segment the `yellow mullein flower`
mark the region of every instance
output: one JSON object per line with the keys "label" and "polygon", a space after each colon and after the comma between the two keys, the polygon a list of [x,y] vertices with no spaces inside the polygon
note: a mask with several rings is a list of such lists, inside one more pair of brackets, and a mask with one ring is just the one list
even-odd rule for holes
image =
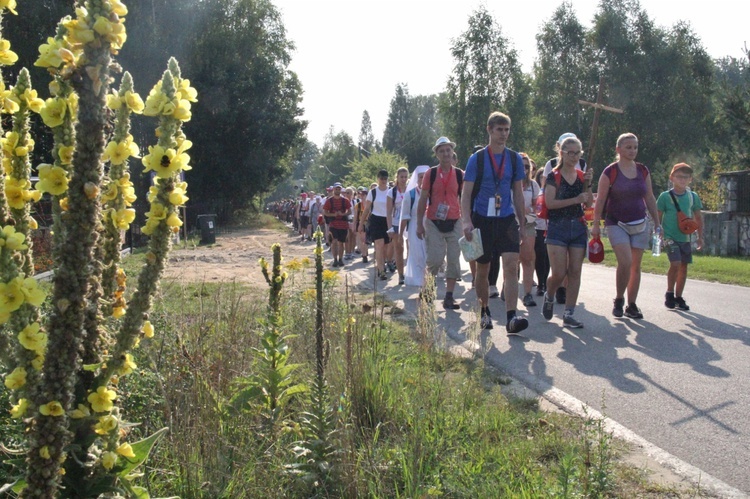
{"label": "yellow mullein flower", "polygon": [[39,354],[43,354],[46,348],[48,340],[47,334],[40,330],[40,325],[36,322],[25,327],[18,335],[18,339],[22,346],[28,350],[34,351]]}
{"label": "yellow mullein flower", "polygon": [[176,92],[179,96],[180,99],[184,99],[190,102],[197,102],[197,90],[190,86],[190,81],[187,79],[177,79],[178,81],[175,82],[176,88]]}
{"label": "yellow mullein flower", "polygon": [[168,102],[168,97],[161,92],[161,80],[154,88],[147,97],[144,108],[143,114],[147,116],[157,116],[162,114],[165,106]]}
{"label": "yellow mullein flower", "polygon": [[73,419],[81,419],[90,416],[90,411],[88,407],[83,404],[79,404],[77,408],[69,412],[69,416]]}
{"label": "yellow mullein flower", "polygon": [[41,109],[40,114],[44,122],[48,127],[53,128],[57,127],[63,124],[67,109],[67,104],[66,100],[59,98],[50,98],[45,101],[44,107]]}
{"label": "yellow mullein flower", "polygon": [[28,408],[28,403],[27,399],[23,398],[19,399],[17,404],[13,406],[10,410],[11,418],[16,419],[22,418],[25,414]]}
{"label": "yellow mullein flower", "polygon": [[101,461],[104,468],[110,471],[115,465],[117,463],[118,457],[116,453],[109,451],[105,451],[107,452],[102,453]]}
{"label": "yellow mullein flower", "polygon": [[54,68],[58,68],[63,64],[63,59],[60,53],[60,49],[63,48],[64,40],[57,40],[50,36],[47,40],[48,43],[40,45],[39,50],[40,56],[34,64],[35,66],[47,68],[51,67]]}
{"label": "yellow mullein flower", "polygon": [[77,93],[71,93],[67,98],[67,102],[71,120],[75,120],[77,117],[79,98]]}
{"label": "yellow mullein flower", "polygon": [[63,165],[68,165],[72,163],[73,153],[74,155],[75,147],[73,146],[61,146],[58,150],[58,154],[60,161]]}
{"label": "yellow mullein flower", "polygon": [[118,421],[116,417],[111,415],[107,415],[99,418],[98,423],[94,426],[94,430],[96,434],[102,435],[106,435],[118,428]]}
{"label": "yellow mullein flower", "polygon": [[49,447],[47,446],[43,446],[39,451],[39,455],[44,459],[50,459],[51,455],[50,454]]}
{"label": "yellow mullein flower", "polygon": [[18,55],[14,52],[10,50],[10,42],[4,39],[0,39],[0,64],[11,65],[18,61]]}
{"label": "yellow mullein flower", "polygon": [[17,367],[11,373],[6,376],[4,383],[7,388],[11,390],[16,390],[22,388],[26,383],[26,379],[27,373],[24,367]]}
{"label": "yellow mullein flower", "polygon": [[107,388],[106,386],[99,386],[96,391],[88,395],[87,399],[91,405],[92,409],[96,412],[106,412],[111,410],[113,406],[113,402],[116,398],[116,392]]}
{"label": "yellow mullein flower", "polygon": [[37,182],[36,187],[40,192],[47,192],[53,195],[58,196],[66,192],[68,188],[68,180],[67,171],[61,167],[47,164],[43,164],[38,167],[39,178],[39,182]]}
{"label": "yellow mullein flower", "polygon": [[146,338],[153,338],[155,331],[153,326],[151,322],[147,320],[144,322],[141,330]]}
{"label": "yellow mullein flower", "polygon": [[12,155],[17,147],[19,139],[19,134],[14,131],[8,131],[5,135],[2,141],[3,151],[8,155]]}
{"label": "yellow mullein flower", "polygon": [[66,197],[59,200],[59,204],[62,210],[64,211],[68,211],[68,198]]}
{"label": "yellow mullein flower", "polygon": [[12,251],[22,250],[27,248],[25,241],[25,236],[23,233],[17,232],[13,226],[8,225],[2,228],[0,236],[0,245]]}
{"label": "yellow mullein flower", "polygon": [[185,99],[180,99],[172,115],[176,119],[186,122],[190,120],[192,115],[191,112],[191,105],[189,101]]}
{"label": "yellow mullein flower", "polygon": [[[148,192],[147,198],[150,203],[154,203],[157,199],[159,193],[159,189],[155,186],[151,186],[149,189],[149,194]],[[154,179],[158,181],[158,178]]]}
{"label": "yellow mullein flower", "polygon": [[178,152],[171,148],[165,148],[159,145],[154,146],[149,146],[149,154],[143,157],[142,162],[146,168],[143,172],[154,171],[159,178],[169,178],[180,169],[180,163],[176,158]]}
{"label": "yellow mullein flower", "polygon": [[114,318],[120,318],[124,316],[126,312],[126,308],[119,306],[115,307],[113,307],[112,316]]}
{"label": "yellow mullein flower", "polygon": [[166,222],[169,227],[180,227],[184,224],[183,223],[180,219],[178,214],[176,213],[171,213],[168,217]]}
{"label": "yellow mullein flower", "polygon": [[16,0],[0,0],[0,9],[6,9],[8,10],[15,15],[17,15],[16,8],[16,4],[17,6]]}
{"label": "yellow mullein flower", "polygon": [[21,288],[21,283],[18,278],[17,278],[7,283],[0,282],[0,313],[11,313],[18,309],[23,303],[25,298],[24,293]]}
{"label": "yellow mullein flower", "polygon": [[31,364],[34,369],[38,371],[41,371],[45,359],[44,355],[39,355],[34,359],[32,360]]}
{"label": "yellow mullein flower", "polygon": [[45,101],[39,98],[37,91],[33,89],[27,88],[22,95],[23,101],[24,99],[32,112],[39,113],[44,105],[45,105]]}
{"label": "yellow mullein flower", "polygon": [[28,224],[29,222],[29,229],[30,227],[33,231],[34,230],[38,229],[38,225],[37,221],[33,217],[29,217]]}
{"label": "yellow mullein flower", "polygon": [[159,219],[148,219],[145,225],[141,228],[142,232],[147,235],[152,235],[154,231],[158,228],[160,221]]}
{"label": "yellow mullein flower", "polygon": [[[27,302],[35,306],[41,306],[46,298],[46,293],[38,287],[38,283],[36,279],[32,277],[28,277],[23,280],[20,288]],[[15,279],[21,279],[19,277]]]}
{"label": "yellow mullein flower", "polygon": [[128,206],[132,205],[136,201],[137,197],[135,193],[135,190],[131,182],[128,180],[121,179],[119,182],[123,201]]}
{"label": "yellow mullein flower", "polygon": [[128,353],[129,354],[125,354],[125,358],[122,366],[119,370],[119,375],[126,375],[132,373],[137,367],[136,363],[133,360],[132,355]]}
{"label": "yellow mullein flower", "polygon": [[117,93],[112,93],[107,95],[106,100],[106,104],[109,109],[114,110],[118,110],[122,107],[123,101]]}
{"label": "yellow mullein flower", "polygon": [[127,443],[122,443],[122,444],[118,446],[115,452],[120,455],[124,457],[131,458],[135,458],[135,454],[133,450],[131,445]]}
{"label": "yellow mullein flower", "polygon": [[124,208],[118,210],[112,214],[113,224],[118,228],[123,230],[128,229],[131,223],[135,220],[136,214],[135,210],[131,208]]}
{"label": "yellow mullein flower", "polygon": [[177,187],[169,194],[169,203],[175,206],[180,206],[185,204],[189,199],[185,194],[184,189]]}
{"label": "yellow mullein flower", "polygon": [[165,220],[168,214],[167,210],[165,206],[159,203],[153,203],[151,206],[150,211],[145,214],[149,219],[156,220]]}
{"label": "yellow mullein flower", "polygon": [[140,95],[134,92],[130,91],[126,91],[124,97],[125,103],[130,110],[136,114],[140,114],[144,112],[145,105]]}
{"label": "yellow mullein flower", "polygon": [[56,401],[51,401],[50,403],[44,404],[39,407],[39,411],[42,415],[56,417],[66,414],[60,402]]}
{"label": "yellow mullein flower", "polygon": [[109,182],[105,187],[103,193],[102,191],[101,200],[104,204],[117,198],[119,191],[117,183],[113,182]]}
{"label": "yellow mullein flower", "polygon": [[110,6],[111,11],[116,14],[120,17],[124,17],[128,14],[128,10],[126,6],[119,0],[107,0]]}
{"label": "yellow mullein flower", "polygon": [[109,161],[114,165],[120,165],[131,156],[137,156],[139,152],[138,147],[132,140],[132,136],[128,136],[125,140],[119,142],[111,141],[108,144],[105,149],[103,158],[105,161]]}
{"label": "yellow mullein flower", "polygon": [[[66,35],[66,39],[71,45],[82,44],[86,44],[91,43],[94,39],[94,32],[83,20],[87,14],[83,16],[78,15],[78,19],[66,21],[63,25],[67,30]],[[86,9],[78,8],[77,11]]]}

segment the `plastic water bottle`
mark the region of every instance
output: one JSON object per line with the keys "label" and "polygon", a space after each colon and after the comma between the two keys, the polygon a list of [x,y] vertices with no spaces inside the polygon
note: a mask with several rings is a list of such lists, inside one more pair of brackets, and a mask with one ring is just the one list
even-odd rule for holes
{"label": "plastic water bottle", "polygon": [[661,252],[661,245],[662,241],[661,234],[661,229],[659,226],[654,232],[652,242],[652,256],[656,257],[660,256]]}

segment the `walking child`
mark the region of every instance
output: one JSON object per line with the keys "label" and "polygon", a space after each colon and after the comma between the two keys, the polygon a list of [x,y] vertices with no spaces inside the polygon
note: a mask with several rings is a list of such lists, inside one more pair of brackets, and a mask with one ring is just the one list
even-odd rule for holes
{"label": "walking child", "polygon": [[697,231],[698,236],[696,249],[701,249],[703,245],[703,227],[701,211],[703,207],[699,196],[688,188],[692,180],[693,169],[685,163],[679,163],[673,166],[670,176],[673,188],[660,194],[657,203],[659,217],[663,231],[664,248],[669,260],[670,265],[667,276],[667,290],[665,298],[665,306],[670,309],[676,308],[687,311],[689,307],[684,300],[683,293],[686,282],[688,266],[692,261],[691,233]]}

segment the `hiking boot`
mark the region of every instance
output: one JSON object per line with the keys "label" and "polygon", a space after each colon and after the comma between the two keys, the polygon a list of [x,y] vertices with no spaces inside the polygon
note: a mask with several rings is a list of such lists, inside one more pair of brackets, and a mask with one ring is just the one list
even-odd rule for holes
{"label": "hiking boot", "polygon": [[689,311],[690,309],[688,305],[686,303],[683,297],[675,297],[675,299],[676,307],[681,310],[685,311]]}
{"label": "hiking boot", "polygon": [[488,311],[487,313],[483,312],[482,313],[480,320],[480,327],[484,330],[493,329],[493,325],[491,316]]}
{"label": "hiking boot", "polygon": [[624,315],[629,318],[636,319],[642,319],[643,315],[639,308],[634,303],[627,306],[624,311]]}
{"label": "hiking boot", "polygon": [[613,315],[618,318],[622,317],[624,313],[623,306],[624,308],[624,298],[615,298],[614,300],[614,304],[612,312]]}
{"label": "hiking boot", "polygon": [[489,298],[496,298],[500,295],[499,294],[497,287],[494,285],[490,285],[489,288]]}
{"label": "hiking boot", "polygon": [[665,306],[669,309],[674,309],[676,305],[676,301],[675,298],[674,293],[668,292],[665,295]]}
{"label": "hiking boot", "polygon": [[460,308],[461,307],[457,304],[452,296],[446,296],[443,301],[443,308],[446,310],[455,310]]}
{"label": "hiking boot", "polygon": [[506,331],[508,335],[517,335],[528,327],[528,320],[517,316],[515,316],[506,324]]}
{"label": "hiking boot", "polygon": [[529,307],[536,306],[537,304],[531,294],[532,293],[527,293],[523,298],[523,302],[524,306]]}
{"label": "hiking boot", "polygon": [[558,287],[557,291],[556,289],[555,297],[558,304],[565,304],[566,300],[566,288],[564,287]]}
{"label": "hiking boot", "polygon": [[566,313],[563,317],[563,325],[568,327],[571,328],[581,328],[583,327],[583,323],[579,321],[571,314]]}
{"label": "hiking boot", "polygon": [[554,300],[552,299],[545,293],[543,300],[543,305],[542,312],[545,319],[550,320],[552,319],[554,312]]}

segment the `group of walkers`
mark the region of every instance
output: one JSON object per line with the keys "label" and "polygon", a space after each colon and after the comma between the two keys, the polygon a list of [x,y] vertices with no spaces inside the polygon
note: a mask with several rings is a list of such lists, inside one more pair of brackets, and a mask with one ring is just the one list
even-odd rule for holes
{"label": "group of walkers", "polygon": [[[583,207],[593,207],[592,240],[599,240],[602,220],[617,263],[613,316],[640,319],[644,317],[637,304],[643,254],[652,242],[652,230],[663,243],[669,262],[665,307],[690,310],[682,295],[692,254],[690,232],[697,232],[697,248],[703,244],[700,198],[688,188],[692,178],[692,168],[684,163],[675,164],[669,176],[674,187],[655,198],[649,168],[636,161],[639,139],[632,133],[621,134],[616,143],[616,161],[605,168],[599,178],[596,199],[591,188],[594,171],[583,159],[582,142],[572,133],[563,134],[555,144],[556,157],[539,170],[529,155],[506,148],[511,129],[511,117],[496,111],[487,120],[488,146],[476,146],[463,171],[457,167],[456,144],[446,137],[440,137],[433,148],[438,166],[417,166],[410,176],[406,167],[398,170],[395,181],[389,184],[388,172],[382,169],[369,189],[362,187],[343,197],[341,184],[334,184],[331,195],[322,202],[322,213],[332,240],[333,266],[343,266],[343,254],[359,253],[367,264],[369,242],[374,246],[376,279],[385,280],[398,271],[399,285],[424,286],[426,271],[435,276],[444,268],[445,292],[441,305],[448,311],[460,308],[454,295],[456,283],[461,277],[459,238],[480,237],[483,255],[470,263],[473,286],[480,306],[480,324],[483,329],[494,328],[488,299],[499,295],[504,301],[506,333],[514,336],[528,327],[528,319],[518,316],[519,277],[524,291],[520,300],[528,310],[537,305],[531,290],[536,285],[543,316],[549,321],[554,315],[555,302],[563,306],[563,326],[580,329],[584,324],[575,316],[583,263],[589,243],[589,230]],[[503,272],[502,291],[498,292],[500,261]],[[346,243],[351,249],[344,253]]]}

